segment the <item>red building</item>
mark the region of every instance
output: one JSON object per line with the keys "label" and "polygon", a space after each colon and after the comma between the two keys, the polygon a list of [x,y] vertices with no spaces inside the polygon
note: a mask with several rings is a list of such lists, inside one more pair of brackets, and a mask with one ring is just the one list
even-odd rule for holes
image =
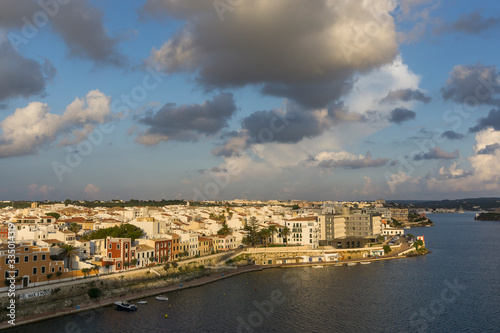
{"label": "red building", "polygon": [[135,257],[135,247],[133,246],[130,238],[114,238],[108,236],[106,240],[106,257],[102,261],[102,265],[105,266],[109,264],[110,266],[114,266],[114,270],[120,271],[124,268],[132,266],[132,261]]}

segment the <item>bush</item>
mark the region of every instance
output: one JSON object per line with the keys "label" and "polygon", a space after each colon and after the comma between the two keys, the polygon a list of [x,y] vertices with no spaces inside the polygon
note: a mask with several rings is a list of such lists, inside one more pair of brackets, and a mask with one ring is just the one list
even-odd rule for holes
{"label": "bush", "polygon": [[88,296],[92,299],[96,299],[102,296],[102,291],[100,289],[96,288],[90,288],[88,292]]}
{"label": "bush", "polygon": [[390,246],[388,245],[384,245],[383,250],[384,248],[384,253],[387,254],[391,252],[392,252],[392,250]]}

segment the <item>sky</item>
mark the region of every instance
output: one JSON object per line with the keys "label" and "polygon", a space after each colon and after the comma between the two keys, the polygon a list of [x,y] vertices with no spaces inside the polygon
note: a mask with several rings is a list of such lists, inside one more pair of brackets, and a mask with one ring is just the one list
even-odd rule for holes
{"label": "sky", "polygon": [[80,0],[0,1],[0,200],[71,200],[152,199],[218,200],[241,199],[316,200],[435,199],[500,196],[500,86],[499,61],[500,5],[499,1],[363,0],[149,0],[124,2]]}

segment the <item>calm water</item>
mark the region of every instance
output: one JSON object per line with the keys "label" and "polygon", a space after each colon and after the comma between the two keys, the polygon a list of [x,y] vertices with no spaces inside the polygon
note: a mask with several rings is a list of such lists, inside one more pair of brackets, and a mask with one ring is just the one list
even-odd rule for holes
{"label": "calm water", "polygon": [[471,213],[459,214],[437,214],[429,216],[437,223],[434,227],[411,229],[410,234],[425,235],[426,245],[433,253],[425,257],[387,261],[349,267],[273,269],[242,275],[200,287],[168,294],[169,302],[160,302],[148,297],[148,305],[138,305],[138,311],[133,313],[117,311],[111,306],[98,311],[82,313],[18,328],[10,331],[27,332],[236,332],[315,332],[500,332],[500,303],[499,258],[500,222],[475,222]]}

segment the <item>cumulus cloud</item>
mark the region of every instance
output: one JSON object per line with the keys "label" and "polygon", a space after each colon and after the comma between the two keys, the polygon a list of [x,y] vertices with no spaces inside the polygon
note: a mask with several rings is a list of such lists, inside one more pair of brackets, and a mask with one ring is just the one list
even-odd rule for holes
{"label": "cumulus cloud", "polygon": [[[45,11],[37,1],[29,0],[18,0],[14,1],[0,1],[0,27],[12,29],[21,29],[25,24],[24,18],[31,21],[35,13],[48,13],[48,20],[55,32],[59,34],[69,48],[70,55],[88,59],[100,64],[123,65],[125,57],[117,50],[118,40],[110,36],[104,26],[103,21],[102,12],[98,9],[92,6],[90,0],[71,1],[66,4],[59,5],[57,1],[53,1],[56,5]],[[23,35],[14,30],[7,34],[7,38],[17,47],[28,42],[23,40]]]}
{"label": "cumulus cloud", "polygon": [[27,197],[30,198],[47,198],[50,192],[54,191],[54,187],[46,185],[42,185],[40,186],[34,183],[33,183],[28,186],[28,192]]}
{"label": "cumulus cloud", "polygon": [[356,156],[346,152],[322,152],[314,158],[314,162],[317,162],[317,166],[323,168],[332,168],[337,167],[353,169],[365,168],[374,167],[384,166],[388,163],[389,159],[385,158],[372,159],[372,154],[368,151],[365,156],[360,155]]}
{"label": "cumulus cloud", "polygon": [[457,20],[453,22],[447,24],[443,24],[435,28],[435,33],[439,34],[447,32],[454,32],[467,34],[478,35],[484,31],[491,29],[497,26],[500,22],[500,17],[483,17],[479,11],[475,11],[468,14],[464,14]]}
{"label": "cumulus cloud", "polygon": [[38,149],[51,143],[57,140],[60,135],[65,134],[70,135],[89,124],[103,123],[109,120],[111,115],[110,106],[110,98],[106,96],[98,90],[94,90],[89,92],[84,99],[77,98],[70,104],[66,108],[62,115],[50,113],[49,105],[38,102],[33,102],[24,108],[17,108],[14,113],[5,118],[0,124],[0,128],[2,131],[0,138],[0,157],[7,157],[20,155],[35,154]]}
{"label": "cumulus cloud", "polygon": [[413,160],[417,161],[421,160],[442,159],[455,159],[459,157],[460,156],[459,151],[460,150],[456,150],[453,152],[447,152],[438,147],[433,147],[435,148],[431,148],[428,152],[423,152],[413,155]]}
{"label": "cumulus cloud", "polygon": [[500,109],[492,109],[494,110],[490,110],[489,114],[485,117],[483,117],[477,120],[477,124],[469,129],[470,132],[476,132],[484,130],[491,127],[492,128],[496,130],[500,130]]}
{"label": "cumulus cloud", "polygon": [[393,20],[389,13],[394,7],[393,1],[381,1],[355,2],[344,0],[336,1],[318,0],[313,2],[300,0],[265,0],[243,1],[224,17],[221,22],[211,2],[166,0],[162,1],[148,1],[142,10],[155,16],[163,12],[186,21],[185,25],[170,39],[158,49],[153,49],[149,61],[161,65],[167,73],[184,72],[197,72],[199,84],[207,88],[223,88],[256,85],[265,94],[293,99],[304,106],[312,108],[320,108],[337,99],[350,90],[352,74],[369,70],[391,62],[397,53],[396,35]]}
{"label": "cumulus cloud", "polygon": [[477,154],[489,155],[493,155],[500,147],[500,144],[498,143],[493,143],[495,144],[491,144],[487,145],[483,148],[477,151]]}
{"label": "cumulus cloud", "polygon": [[415,185],[420,183],[420,178],[412,178],[411,176],[404,172],[401,171],[395,174],[391,174],[387,182],[388,185],[391,193],[396,191],[397,187],[398,187],[404,184],[411,185],[411,184],[415,184]]}
{"label": "cumulus cloud", "polygon": [[471,170],[466,171],[458,168],[454,173],[450,172],[443,172],[445,177],[440,174],[439,177],[433,177],[427,180],[427,186],[429,190],[442,192],[459,191],[498,191],[500,188],[500,175],[498,172],[498,165],[500,165],[500,149],[497,148],[500,141],[500,131],[496,131],[491,127],[476,134],[476,143],[473,148],[473,154],[467,158],[471,166]]}
{"label": "cumulus cloud", "polygon": [[202,135],[214,135],[227,125],[227,121],[231,118],[237,109],[232,93],[222,93],[201,104],[182,105],[178,106],[173,103],[168,103],[155,113],[151,113],[140,120],[141,123],[150,126],[135,140],[139,143],[146,145],[153,145],[163,141],[175,140],[176,141],[197,141]]}
{"label": "cumulus cloud", "polygon": [[417,114],[413,111],[409,110],[405,108],[395,108],[390,114],[388,118],[389,121],[397,124],[401,124],[403,122],[410,120],[415,119],[416,115]]}
{"label": "cumulus cloud", "polygon": [[445,138],[451,140],[459,140],[464,138],[464,135],[460,133],[455,132],[451,130],[450,130],[443,132],[441,135],[442,138]]}
{"label": "cumulus cloud", "polygon": [[459,103],[469,104],[475,106],[476,104],[493,105],[500,105],[500,100],[498,95],[500,94],[500,84],[499,75],[496,66],[487,66],[479,63],[475,65],[459,65],[455,66],[446,82],[445,86],[441,88],[441,92],[444,99]]}
{"label": "cumulus cloud", "polygon": [[99,187],[92,184],[87,184],[84,190],[84,193],[91,197],[95,197],[96,195],[100,194],[100,189]]}
{"label": "cumulus cloud", "polygon": [[407,88],[409,89],[405,89],[391,90],[380,102],[389,103],[393,103],[403,101],[407,102],[412,101],[417,101],[427,103],[431,102],[431,98],[425,95],[422,91],[415,89],[411,89]]}
{"label": "cumulus cloud", "polygon": [[46,85],[46,80],[52,78],[54,74],[53,65],[51,70],[51,62],[46,62],[43,66],[34,60],[23,57],[17,53],[5,43],[0,43],[0,101],[21,96],[27,97],[44,93]]}

